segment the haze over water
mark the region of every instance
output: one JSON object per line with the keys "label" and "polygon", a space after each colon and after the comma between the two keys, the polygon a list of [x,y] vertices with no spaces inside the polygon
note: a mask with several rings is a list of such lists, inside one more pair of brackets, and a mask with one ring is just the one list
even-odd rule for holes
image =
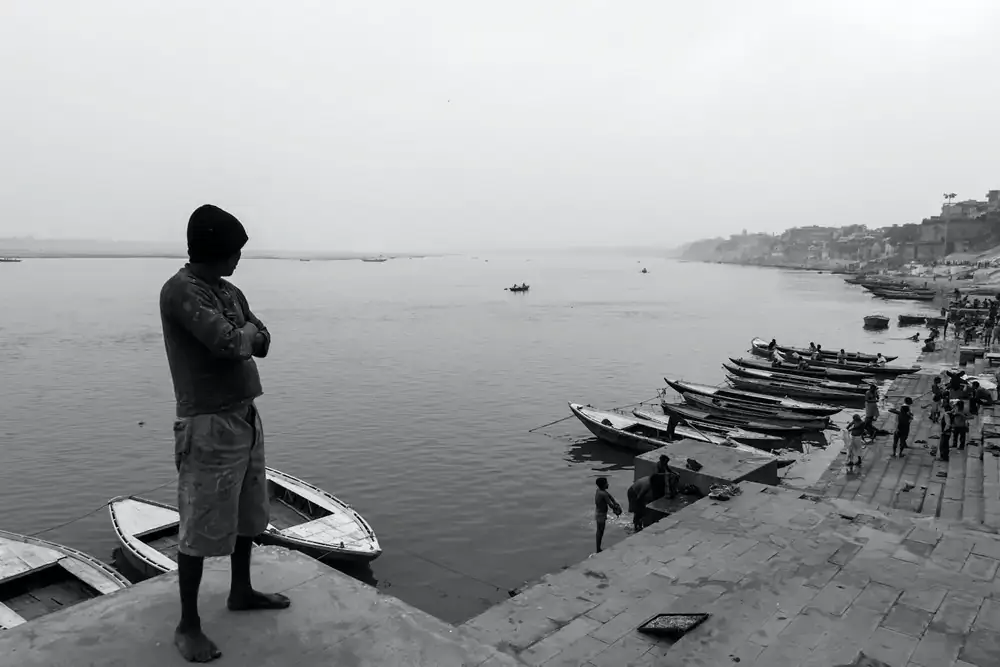
{"label": "haze over water", "polygon": [[[632,478],[632,455],[592,441],[582,425],[571,419],[531,434],[529,429],[568,415],[568,400],[609,408],[653,397],[665,374],[713,384],[723,381],[722,360],[743,354],[753,336],[776,336],[781,342],[882,351],[910,364],[919,346],[899,339],[919,329],[897,330],[895,314],[923,310],[924,305],[880,303],[836,276],[630,257],[572,256],[493,257],[486,255],[367,263],[246,260],[233,277],[273,335],[271,354],[259,362],[265,394],[260,400],[269,464],[324,488],[356,507],[376,530],[385,552],[372,566],[379,588],[448,621],[462,621],[507,596],[508,589],[585,558],[593,549],[593,479],[603,474],[622,503]],[[148,497],[174,503],[172,445],[173,398],[158,318],[158,290],[182,260],[30,260],[0,267],[0,357],[4,362],[0,388],[0,501],[3,529],[27,534],[65,522],[118,496],[168,484]],[[108,560],[117,544],[105,509],[42,536]],[[863,332],[862,317],[880,310],[894,319],[888,333]],[[514,282],[532,285],[527,295],[502,291]],[[610,526],[606,546],[626,536],[619,526]]]}

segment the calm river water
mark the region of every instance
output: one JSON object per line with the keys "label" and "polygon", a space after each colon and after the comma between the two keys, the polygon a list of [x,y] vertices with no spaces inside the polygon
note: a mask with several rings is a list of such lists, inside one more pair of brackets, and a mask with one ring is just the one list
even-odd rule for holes
{"label": "calm river water", "polygon": [[[593,479],[603,473],[622,502],[632,476],[630,455],[596,443],[574,419],[529,434],[529,429],[568,415],[567,400],[612,407],[653,397],[665,374],[715,384],[723,380],[722,360],[743,353],[754,335],[787,342],[884,351],[910,363],[918,350],[894,327],[881,335],[862,331],[862,316],[878,310],[890,315],[922,309],[918,304],[881,304],[834,275],[643,259],[541,255],[533,257],[454,257],[384,262],[244,260],[234,278],[274,336],[270,357],[259,362],[266,395],[260,401],[270,464],[313,483],[352,503],[373,525],[385,549],[371,570],[379,588],[446,620],[461,622],[507,596],[508,589],[585,558],[592,550]],[[29,533],[60,525],[121,494],[138,493],[172,481],[172,396],[156,304],[160,286],[181,260],[31,260],[0,266],[0,529]],[[41,535],[108,560],[117,544],[105,509]],[[509,294],[502,287],[522,281],[533,286],[528,294]],[[148,497],[172,503],[174,491],[169,485]],[[620,526],[608,526],[608,545],[626,536]]]}

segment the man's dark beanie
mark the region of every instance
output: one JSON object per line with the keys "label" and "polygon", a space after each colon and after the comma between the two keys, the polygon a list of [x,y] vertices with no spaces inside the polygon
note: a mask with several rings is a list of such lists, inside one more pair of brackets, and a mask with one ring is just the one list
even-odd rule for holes
{"label": "man's dark beanie", "polygon": [[249,239],[243,226],[236,217],[213,205],[203,205],[196,209],[190,217],[187,230],[188,253],[191,263],[207,263],[226,259],[241,250]]}

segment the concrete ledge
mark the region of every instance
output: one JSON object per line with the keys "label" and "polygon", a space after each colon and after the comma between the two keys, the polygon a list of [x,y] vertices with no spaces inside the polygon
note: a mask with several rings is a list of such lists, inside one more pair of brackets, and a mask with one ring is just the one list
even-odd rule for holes
{"label": "concrete ledge", "polygon": [[[691,485],[697,487],[706,496],[712,485],[750,481],[777,486],[779,480],[778,476],[777,459],[757,456],[735,449],[684,439],[658,449],[635,456],[635,479],[654,474],[659,455],[667,455],[670,459],[670,467],[680,475],[679,488]],[[685,468],[688,457],[697,460],[703,467],[697,472]]]}
{"label": "concrete ledge", "polygon": [[[230,579],[228,558],[208,560],[201,590],[201,614],[206,633],[218,644],[224,655],[211,665],[261,666],[328,665],[355,667],[398,665],[457,667],[498,667],[523,663],[478,642],[468,634],[299,553],[268,546],[254,551],[254,585],[263,591],[284,593],[292,599],[292,608],[283,611],[232,613],[224,608]],[[154,667],[187,665],[171,643],[179,611],[175,572],[0,633],[0,667]]]}

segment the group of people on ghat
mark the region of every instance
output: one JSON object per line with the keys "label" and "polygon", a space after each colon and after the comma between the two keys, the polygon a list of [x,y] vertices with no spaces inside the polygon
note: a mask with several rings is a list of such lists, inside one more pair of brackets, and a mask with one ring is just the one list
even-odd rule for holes
{"label": "group of people on ghat", "polygon": [[[986,298],[981,301],[977,298],[970,301],[968,296],[962,297],[958,295],[953,303],[956,307],[953,317],[955,338],[962,339],[967,345],[980,339],[987,348],[992,344],[1000,343],[1000,297],[993,299]],[[943,313],[947,312],[942,308]]]}
{"label": "group of people on ghat", "polygon": [[[931,423],[940,423],[940,436],[936,450],[932,452],[938,460],[948,461],[950,449],[965,450],[970,427],[979,416],[981,407],[992,405],[998,400],[976,380],[970,380],[963,371],[945,371],[948,379],[946,384],[940,376],[934,378],[930,391],[932,400],[929,416]],[[847,446],[847,466],[849,471],[856,466],[861,470],[863,445],[878,435],[874,422],[879,416],[877,387],[871,383],[865,395],[866,407],[865,417],[855,414],[845,430],[845,442]],[[902,406],[889,408],[889,412],[897,416],[892,443],[892,458],[903,457],[914,416],[912,398],[906,396]]]}

